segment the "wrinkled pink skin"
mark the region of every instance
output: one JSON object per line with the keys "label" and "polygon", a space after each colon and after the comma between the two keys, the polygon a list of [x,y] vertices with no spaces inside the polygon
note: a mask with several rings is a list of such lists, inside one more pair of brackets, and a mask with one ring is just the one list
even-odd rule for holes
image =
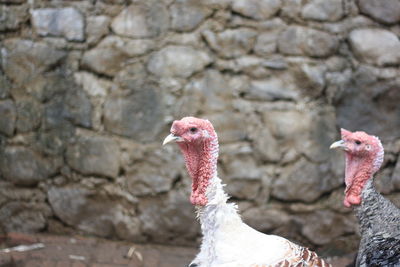
{"label": "wrinkled pink skin", "polygon": [[[375,139],[363,132],[355,132],[353,133],[344,129],[341,129],[342,140],[345,141],[346,166],[345,173],[345,182],[346,186],[344,204],[347,208],[353,205],[360,205],[362,200],[361,194],[364,186],[368,179],[372,179],[373,175],[377,170],[374,169],[373,163],[377,155],[379,147],[377,145]],[[360,141],[362,144],[356,144],[356,141]]]}
{"label": "wrinkled pink skin", "polygon": [[[214,146],[213,148],[214,143],[217,144],[217,137],[212,125],[209,121],[195,118],[193,117],[186,117],[178,121],[174,121],[171,129],[171,133],[184,139],[183,141],[177,142],[184,156],[186,165],[188,172],[192,179],[192,190],[190,200],[193,205],[204,206],[209,202],[206,196],[206,191],[209,184],[210,180],[214,174],[217,157],[213,152]],[[197,128],[195,132],[191,132],[191,128]]]}

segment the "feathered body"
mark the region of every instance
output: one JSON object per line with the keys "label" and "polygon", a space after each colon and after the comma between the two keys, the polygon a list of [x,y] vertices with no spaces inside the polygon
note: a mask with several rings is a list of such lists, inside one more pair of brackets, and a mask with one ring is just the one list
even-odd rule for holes
{"label": "feathered body", "polygon": [[176,141],[183,153],[188,171],[193,180],[190,201],[196,206],[197,216],[200,220],[203,237],[199,253],[189,266],[206,267],[267,267],[284,266],[288,267],[323,266],[331,266],[320,258],[316,254],[281,237],[273,235],[266,235],[250,227],[243,222],[238,213],[237,206],[233,203],[227,203],[228,195],[224,192],[222,183],[217,174],[218,143],[217,136],[210,122],[192,117],[187,117],[174,122],[171,129],[171,133],[164,142]]}
{"label": "feathered body", "polygon": [[373,178],[366,183],[366,184],[362,192],[362,201],[361,205],[355,208],[357,216],[359,220],[361,236],[362,237],[357,258],[357,262],[358,266],[366,267],[389,266],[400,266],[400,210],[391,202],[376,191],[373,182]]}
{"label": "feathered body", "polygon": [[354,206],[355,211],[359,221],[360,227],[361,239],[356,262],[356,267],[400,267],[400,210],[392,203],[377,192],[374,186],[373,176],[378,171],[382,164],[384,155],[384,151],[381,142],[377,137],[368,135],[364,132],[352,132],[342,129],[341,132],[343,139],[332,144],[331,148],[340,148],[344,150],[346,158],[345,181],[346,185],[344,205],[348,207]]}

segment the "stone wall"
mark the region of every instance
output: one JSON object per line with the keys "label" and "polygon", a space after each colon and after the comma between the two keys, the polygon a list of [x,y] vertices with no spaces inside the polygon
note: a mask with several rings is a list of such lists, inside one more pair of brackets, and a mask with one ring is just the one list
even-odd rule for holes
{"label": "stone wall", "polygon": [[283,235],[305,245],[322,249],[333,255],[355,250],[358,241],[356,221],[350,210],[343,207],[343,155],[327,149],[337,137],[339,127],[364,130],[380,136],[385,145],[386,153],[383,171],[378,175],[377,186],[388,197],[400,204],[400,2],[396,0],[308,0],[151,0],[88,0],[84,1],[0,0],[1,61],[0,78],[0,228],[5,231],[76,233],[141,242],[195,245],[199,240],[199,227],[188,199],[190,182],[177,146],[161,146],[162,139],[167,135],[172,121],[188,115],[211,119],[219,135],[221,147],[219,172],[232,199],[239,204],[244,220],[261,231]]}

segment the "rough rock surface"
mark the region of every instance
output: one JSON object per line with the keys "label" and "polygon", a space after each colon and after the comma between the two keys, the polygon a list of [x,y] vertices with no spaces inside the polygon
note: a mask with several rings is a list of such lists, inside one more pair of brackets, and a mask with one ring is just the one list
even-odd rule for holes
{"label": "rough rock surface", "polygon": [[86,52],[85,53],[82,60],[82,65],[90,70],[103,75],[114,76],[117,72],[121,70],[126,59],[128,56],[121,51],[112,47],[97,47],[93,49]]}
{"label": "rough rock surface", "polygon": [[198,1],[190,0],[184,0],[182,1],[178,1],[170,6],[171,24],[171,28],[177,31],[190,31],[195,29],[198,25],[204,21],[204,19],[212,13],[212,10],[206,6],[201,5]]}
{"label": "rough rock surface", "polygon": [[259,1],[255,0],[240,0],[238,1],[234,1],[232,6],[232,10],[244,16],[252,18],[258,20],[268,19],[277,13],[281,6],[282,2],[281,0],[263,0]]}
{"label": "rough rock surface", "polygon": [[117,177],[119,170],[119,161],[117,160],[119,153],[119,148],[116,142],[111,139],[99,136],[80,136],[76,142],[67,147],[66,158],[68,163],[72,168],[85,175],[105,176],[115,178]]}
{"label": "rough rock surface", "polygon": [[12,136],[14,132],[16,119],[17,115],[16,112],[16,108],[14,102],[10,100],[3,100],[5,101],[0,101],[0,133],[1,133],[8,136]]}
{"label": "rough rock surface", "polygon": [[389,31],[380,29],[368,29],[358,29],[351,32],[349,36],[349,40],[352,48],[356,56],[358,56],[360,60],[366,63],[381,66],[396,65],[400,64],[400,41],[398,37],[393,33]]}
{"label": "rough rock surface", "polygon": [[109,26],[111,22],[110,18],[108,16],[100,15],[98,16],[93,16],[87,17],[86,24],[86,29],[87,41],[90,45],[96,43],[104,36],[109,32]]}
{"label": "rough rock surface", "polygon": [[164,33],[169,28],[169,16],[167,8],[162,2],[154,1],[143,1],[123,9],[119,15],[115,17],[111,25],[112,30],[116,33],[123,36],[138,38],[143,38],[156,37]]}
{"label": "rough rock surface", "polygon": [[312,0],[303,7],[301,15],[304,19],[308,19],[322,21],[336,21],[340,19],[344,15],[343,6],[343,2],[340,0],[325,1],[323,0]]}
{"label": "rough rock surface", "polygon": [[153,54],[150,58],[147,66],[149,71],[154,74],[160,76],[176,76],[186,78],[190,76],[194,73],[203,69],[207,65],[211,62],[211,60],[207,53],[202,51],[197,51],[191,47],[179,46],[169,46]]}
{"label": "rough rock surface", "polygon": [[104,125],[107,130],[112,133],[132,138],[138,141],[154,141],[155,137],[159,134],[162,128],[162,115],[163,109],[160,97],[158,92],[152,85],[148,85],[146,90],[135,92],[131,95],[127,96],[112,95],[108,97],[104,105]]}
{"label": "rough rock surface", "polygon": [[359,0],[358,3],[361,12],[371,17],[379,22],[389,24],[394,24],[400,21],[400,2],[397,0],[388,0],[384,1],[374,0]]}
{"label": "rough rock surface", "polygon": [[318,30],[297,26],[291,26],[283,32],[282,32],[278,40],[278,47],[280,52],[284,54],[291,55],[307,55],[313,57],[326,57],[332,55],[336,50],[338,46],[338,41],[335,36]]}
{"label": "rough rock surface", "polygon": [[32,40],[22,39],[13,39],[8,39],[3,42],[2,56],[1,60],[3,69],[6,75],[18,85],[31,82],[34,77],[48,70],[59,63],[66,53],[55,48],[43,42],[33,42]]}
{"label": "rough rock surface", "polygon": [[245,54],[251,50],[254,45],[256,36],[256,32],[250,29],[246,28],[239,28],[241,29],[226,30],[219,33],[215,33],[211,31],[207,31],[203,32],[204,37],[212,49],[214,50],[223,57],[230,58],[237,57]]}
{"label": "rough rock surface", "polygon": [[376,180],[377,187],[396,203],[400,203],[400,132],[392,129],[400,129],[400,53],[398,0],[330,0],[246,0],[161,0],[44,1],[0,0],[0,180],[0,232],[18,231],[86,234],[116,239],[196,246],[200,239],[199,225],[189,200],[191,181],[177,146],[160,146],[173,121],[187,115],[210,119],[217,130],[220,142],[219,175],[227,185],[225,189],[239,205],[245,222],[264,232],[278,234],[327,254],[347,254],[357,249],[358,241],[356,222],[347,208],[343,207],[343,154],[329,150],[329,145],[339,138],[338,129],[363,130],[381,137],[386,150],[384,165]]}
{"label": "rough rock surface", "polygon": [[127,206],[117,200],[109,199],[105,196],[100,195],[96,195],[95,191],[75,186],[70,186],[61,188],[49,188],[48,195],[49,202],[55,214],[65,223],[69,225],[74,226],[83,231],[92,234],[103,237],[110,237],[115,236],[129,240],[134,240],[139,234],[140,221],[134,217],[134,211]]}
{"label": "rough rock surface", "polygon": [[9,31],[18,30],[18,29],[21,25],[22,24],[29,19],[28,12],[28,6],[26,5],[15,6],[11,5],[10,6],[4,5],[0,5],[0,17],[1,15],[0,31]]}
{"label": "rough rock surface", "polygon": [[30,149],[22,147],[12,146],[5,148],[2,152],[1,158],[0,162],[1,170],[3,177],[12,182],[16,184],[27,185],[35,185],[40,181],[44,180],[50,176],[51,174],[55,172],[54,167],[57,166],[52,166],[51,162],[35,154],[35,152]]}
{"label": "rough rock surface", "polygon": [[71,7],[56,9],[51,8],[35,9],[31,11],[32,20],[32,24],[34,28],[39,35],[46,36],[51,36],[64,37],[68,40],[73,41],[83,41],[85,37],[84,34],[84,18],[82,14],[76,9]]}

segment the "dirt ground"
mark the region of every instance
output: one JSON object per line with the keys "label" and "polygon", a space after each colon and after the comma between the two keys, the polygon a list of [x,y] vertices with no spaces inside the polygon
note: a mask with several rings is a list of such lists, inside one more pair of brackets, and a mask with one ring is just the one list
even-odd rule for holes
{"label": "dirt ground", "polygon": [[[193,258],[197,250],[194,248],[171,246],[149,245],[139,245],[127,242],[115,241],[77,236],[62,236],[38,234],[32,235],[17,233],[11,233],[6,236],[0,237],[1,244],[0,255],[0,267],[120,267],[124,266],[145,267],[185,267]],[[343,267],[351,262],[351,256],[333,259],[329,259],[334,266]],[[28,249],[24,251],[14,251],[19,249]]]}

